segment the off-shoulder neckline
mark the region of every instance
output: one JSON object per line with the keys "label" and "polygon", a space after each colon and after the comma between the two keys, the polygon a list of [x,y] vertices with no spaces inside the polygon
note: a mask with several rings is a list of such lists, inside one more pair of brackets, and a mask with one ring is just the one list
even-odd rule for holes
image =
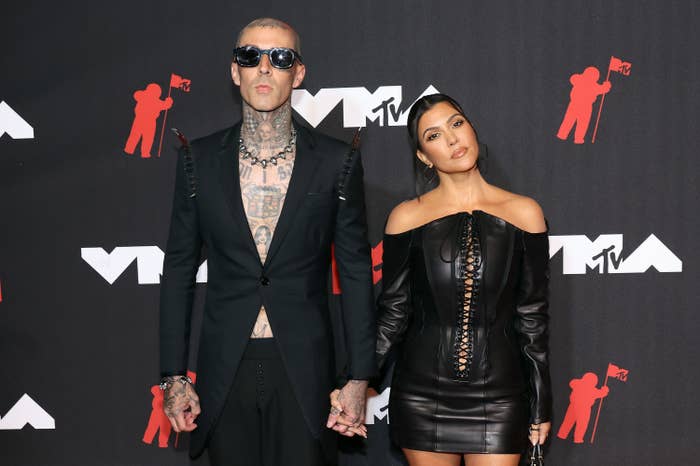
{"label": "off-shoulder neckline", "polygon": [[439,217],[420,225],[405,231],[398,233],[384,233],[385,236],[400,236],[420,229],[437,222],[459,215],[473,216],[475,212],[478,212],[499,220],[519,231],[525,234],[532,235],[548,235],[548,228],[543,232],[539,232],[535,233],[524,230],[516,226],[510,222],[498,216],[482,210],[475,209],[471,212],[467,211],[461,211]]}

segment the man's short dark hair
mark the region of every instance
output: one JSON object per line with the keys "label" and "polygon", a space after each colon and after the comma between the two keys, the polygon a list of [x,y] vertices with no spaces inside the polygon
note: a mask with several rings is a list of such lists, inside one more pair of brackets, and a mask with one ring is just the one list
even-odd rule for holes
{"label": "man's short dark hair", "polygon": [[294,40],[294,50],[300,54],[301,54],[301,47],[300,38],[297,32],[288,24],[280,20],[273,18],[264,17],[255,19],[242,28],[238,36],[236,43],[236,47],[243,45],[240,42],[243,33],[248,29],[259,27],[277,28],[289,31],[293,34]]}

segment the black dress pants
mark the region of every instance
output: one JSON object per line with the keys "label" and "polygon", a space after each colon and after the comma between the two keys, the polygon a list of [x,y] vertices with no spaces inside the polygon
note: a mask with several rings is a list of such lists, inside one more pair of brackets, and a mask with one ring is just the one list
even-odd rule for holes
{"label": "black dress pants", "polygon": [[211,466],[324,466],[334,461],[324,454],[319,439],[314,438],[308,428],[287,376],[274,338],[250,339],[238,369],[231,389],[208,444],[208,450]]}

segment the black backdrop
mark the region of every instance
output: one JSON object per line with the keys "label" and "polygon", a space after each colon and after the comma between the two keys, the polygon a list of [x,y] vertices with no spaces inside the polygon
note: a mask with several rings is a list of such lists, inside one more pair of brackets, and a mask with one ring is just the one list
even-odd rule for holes
{"label": "black backdrop", "polygon": [[[546,454],[553,465],[685,465],[696,464],[698,360],[698,249],[697,186],[700,97],[698,88],[699,6],[695,1],[479,2],[354,1],[240,2],[134,1],[10,2],[2,5],[0,96],[0,374],[0,463],[11,465],[186,465],[186,436],[170,435],[167,449],[142,441],[151,414],[151,386],[157,379],[157,285],[169,218],[175,158],[173,137],[166,133],[160,158],[156,153],[165,113],[159,113],[151,159],[123,152],[134,117],[134,92],[156,82],[167,96],[172,72],[192,82],[188,91],[174,87],[166,127],[176,126],[192,139],[236,122],[241,104],[229,75],[230,51],[239,28],[257,16],[275,16],[290,22],[301,33],[308,78],[294,98],[298,118],[329,134],[350,141],[355,126],[366,125],[363,146],[371,246],[378,246],[386,216],[395,203],[412,195],[412,166],[401,115],[429,86],[454,96],[462,103],[489,148],[486,177],[491,182],[539,200],[549,220],[552,249],[552,371],[555,396],[553,434]],[[612,87],[604,101],[594,144],[591,140],[601,100],[597,96],[583,145],[556,137],[569,103],[570,77],[594,65],[604,81],[613,55]],[[556,437],[569,405],[570,383],[589,371],[610,388],[608,397],[593,404],[583,444]],[[401,464],[387,442],[386,392],[371,401],[369,442],[344,445],[344,465]],[[584,404],[585,392],[573,396]]]}

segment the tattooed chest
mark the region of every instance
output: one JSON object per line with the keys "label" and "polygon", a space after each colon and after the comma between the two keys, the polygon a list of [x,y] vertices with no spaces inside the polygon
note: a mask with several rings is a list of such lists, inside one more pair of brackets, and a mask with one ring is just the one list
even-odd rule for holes
{"label": "tattooed chest", "polygon": [[270,167],[266,169],[251,166],[242,162],[239,168],[242,200],[251,232],[260,256],[264,260],[268,250],[284,204],[288,188],[291,169],[291,163],[286,163],[276,167]]}
{"label": "tattooed chest", "polygon": [[242,186],[242,193],[247,217],[257,220],[269,222],[279,216],[286,194],[286,187],[279,185],[260,185],[251,183],[246,186]]}

